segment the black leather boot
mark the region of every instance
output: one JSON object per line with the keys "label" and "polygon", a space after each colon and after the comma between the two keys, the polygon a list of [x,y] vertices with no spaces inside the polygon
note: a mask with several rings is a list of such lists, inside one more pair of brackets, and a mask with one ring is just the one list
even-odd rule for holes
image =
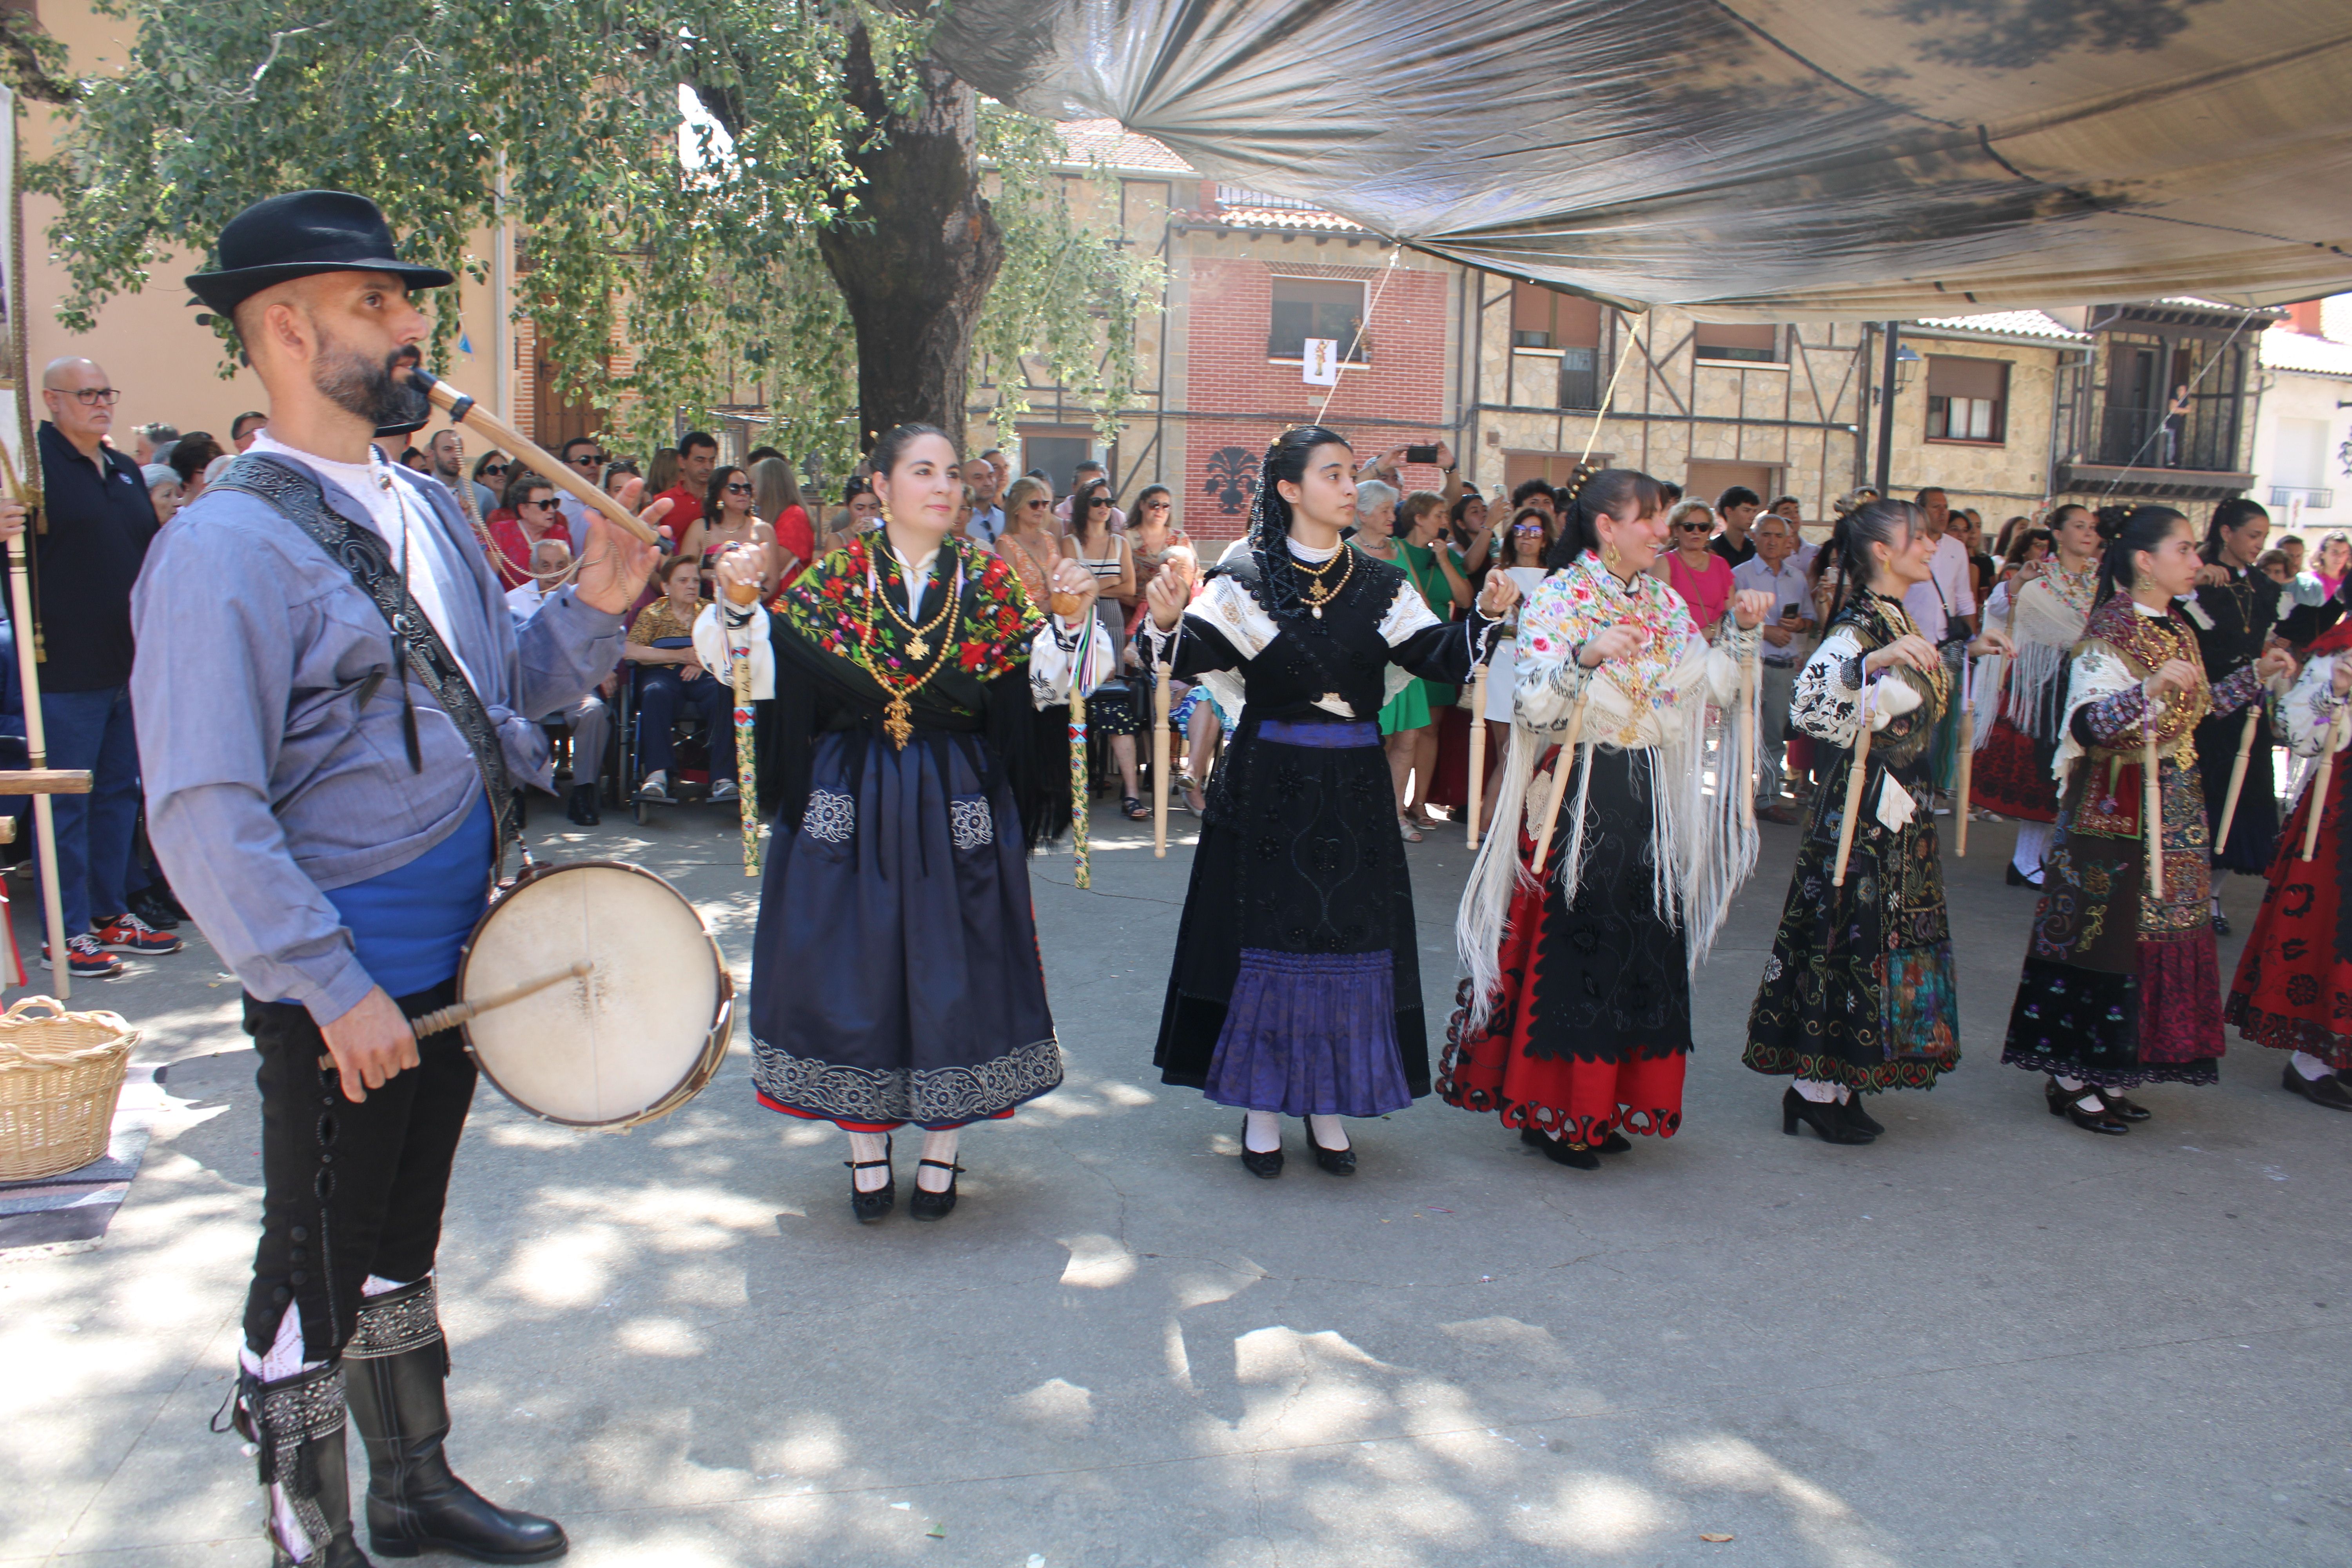
{"label": "black leather boot", "polygon": [[492,1505],[451,1473],[443,1447],[450,1426],[445,1387],[448,1362],[437,1319],[434,1284],[429,1279],[366,1300],[359,1310],[353,1336],[344,1351],[345,1389],[352,1419],[366,1447],[372,1473],[366,1507],[371,1549],[380,1556],[406,1558],[429,1548],[453,1552],[485,1563],[534,1563],[558,1557],[568,1550],[568,1540],[555,1521]]}
{"label": "black leather boot", "polygon": [[[350,1511],[343,1380],[340,1366],[329,1365],[269,1384],[250,1373],[241,1373],[234,1394],[230,1420],[236,1431],[258,1449],[258,1477],[265,1489],[265,1533],[271,1544],[273,1568],[369,1568],[368,1559],[356,1544]],[[279,1489],[304,1538],[304,1554],[298,1558],[280,1537],[275,1517],[278,1499],[271,1487]]]}
{"label": "black leather boot", "polygon": [[582,826],[599,826],[601,821],[597,785],[593,783],[576,784],[570,788],[568,798],[568,816],[571,822]]}

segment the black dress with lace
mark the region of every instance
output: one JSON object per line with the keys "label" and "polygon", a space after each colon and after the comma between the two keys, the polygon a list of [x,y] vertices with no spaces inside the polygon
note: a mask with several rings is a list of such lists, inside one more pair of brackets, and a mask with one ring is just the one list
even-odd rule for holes
{"label": "black dress with lace", "polygon": [[1402,1108],[1431,1087],[1411,885],[1377,721],[1391,662],[1423,679],[1459,683],[1471,673],[1474,626],[1438,622],[1396,567],[1359,555],[1340,593],[1316,616],[1274,623],[1255,608],[1255,563],[1243,555],[1213,572],[1202,600],[1187,616],[1172,665],[1176,679],[1239,670],[1246,706],[1211,784],[1153,1059],[1167,1083],[1200,1088],[1220,1102],[1292,1114],[1372,1115]]}

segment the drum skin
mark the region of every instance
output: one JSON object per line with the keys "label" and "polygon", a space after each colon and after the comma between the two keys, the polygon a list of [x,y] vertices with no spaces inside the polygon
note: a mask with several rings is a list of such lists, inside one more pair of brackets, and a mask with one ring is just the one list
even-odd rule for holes
{"label": "drum skin", "polygon": [[533,868],[491,905],[467,947],[458,979],[458,1000],[475,1000],[589,959],[593,973],[478,1016],[466,1026],[470,1047],[486,1078],[520,1108],[544,1120],[571,1125],[625,1128],[666,1114],[703,1088],[722,1058],[731,1026],[732,984],[721,955],[690,903],[664,879],[640,868],[614,862],[583,862]]}

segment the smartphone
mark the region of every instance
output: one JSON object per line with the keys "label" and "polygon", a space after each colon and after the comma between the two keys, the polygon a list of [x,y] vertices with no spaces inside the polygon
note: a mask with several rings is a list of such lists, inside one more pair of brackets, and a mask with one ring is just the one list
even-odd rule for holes
{"label": "smartphone", "polygon": [[1415,465],[1433,465],[1437,462],[1439,447],[1434,445],[1422,446],[1407,446],[1405,452],[1405,461]]}

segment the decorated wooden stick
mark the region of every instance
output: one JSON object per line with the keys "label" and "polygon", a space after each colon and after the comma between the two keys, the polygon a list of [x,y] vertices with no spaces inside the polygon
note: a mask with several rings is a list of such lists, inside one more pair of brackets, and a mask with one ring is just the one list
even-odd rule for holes
{"label": "decorated wooden stick", "polygon": [[2328,727],[2311,788],[2306,797],[2306,818],[2300,858],[2306,862],[2315,858],[2320,819],[2326,805],[2336,750],[2343,742],[2347,710],[2339,708]]}
{"label": "decorated wooden stick", "polygon": [[1872,738],[1870,689],[1866,684],[1861,706],[1860,726],[1855,736],[1832,882],[1836,888],[1843,885],[1857,820],[1862,807]]}
{"label": "decorated wooden stick", "polygon": [[1069,700],[1070,768],[1073,817],[1072,827],[1075,858],[1074,884],[1080,889],[1090,889],[1088,826],[1087,729],[1086,700],[1081,682],[1074,677]]}
{"label": "decorated wooden stick", "polygon": [[1973,661],[1964,654],[1961,660],[1960,707],[1957,791],[1953,804],[1956,825],[1956,858],[1966,858],[1970,812],[1969,803],[1974,744],[1973,683]]}
{"label": "decorated wooden stick", "polygon": [[406,366],[407,377],[455,424],[469,425],[485,433],[496,445],[523,459],[535,475],[575,498],[645,543],[664,543],[659,534],[610,496],[510,426],[478,405],[471,396],[458,392],[416,363]]}
{"label": "decorated wooden stick", "polygon": [[1166,857],[1171,742],[1170,729],[1171,668],[1164,659],[1154,666],[1152,769],[1153,782],[1154,857],[1160,859]]}
{"label": "decorated wooden stick", "polygon": [[1532,873],[1538,879],[1543,876],[1555,827],[1564,799],[1569,775],[1573,771],[1585,712],[1585,704],[1580,700],[1571,710],[1566,732],[1558,755],[1548,805],[1543,816],[1531,865]]}
{"label": "decorated wooden stick", "polygon": [[2226,847],[2255,741],[2262,699],[2259,695],[2250,703],[2243,721],[2217,832],[2211,847],[2216,855],[2223,853]]}
{"label": "decorated wooden stick", "polygon": [[2145,711],[2142,755],[2144,833],[2148,869],[2148,883],[2152,896],[2160,900],[2165,895],[2159,771],[2156,722],[2161,705],[2150,704]]}
{"label": "decorated wooden stick", "polygon": [[1469,740],[1469,793],[1467,815],[1467,845],[1474,851],[1479,843],[1486,766],[1486,735],[1485,713],[1489,670],[1483,660],[1475,667],[1470,689],[1469,708],[1472,726]]}
{"label": "decorated wooden stick", "polygon": [[[8,542],[11,610],[30,771],[47,771],[45,728],[37,666],[38,657],[28,576],[28,540],[21,535]],[[51,795],[45,791],[33,794],[38,866],[56,996],[60,1000],[70,999],[70,967],[67,952]],[[27,528],[44,498],[22,481],[4,443],[0,443],[0,459],[8,492],[28,508]]]}
{"label": "decorated wooden stick", "polygon": [[1752,831],[1755,826],[1753,795],[1757,762],[1757,694],[1760,678],[1760,636],[1759,647],[1752,648],[1742,664],[1738,721],[1738,767],[1736,785],[1741,793],[1739,810],[1744,829]]}
{"label": "decorated wooden stick", "polygon": [[[744,875],[757,878],[761,869],[754,725],[753,721],[751,623],[746,622],[739,638],[731,631],[726,634],[732,668],[733,705]],[[760,587],[756,583],[730,584],[726,591],[730,601],[747,607],[758,600]]]}

